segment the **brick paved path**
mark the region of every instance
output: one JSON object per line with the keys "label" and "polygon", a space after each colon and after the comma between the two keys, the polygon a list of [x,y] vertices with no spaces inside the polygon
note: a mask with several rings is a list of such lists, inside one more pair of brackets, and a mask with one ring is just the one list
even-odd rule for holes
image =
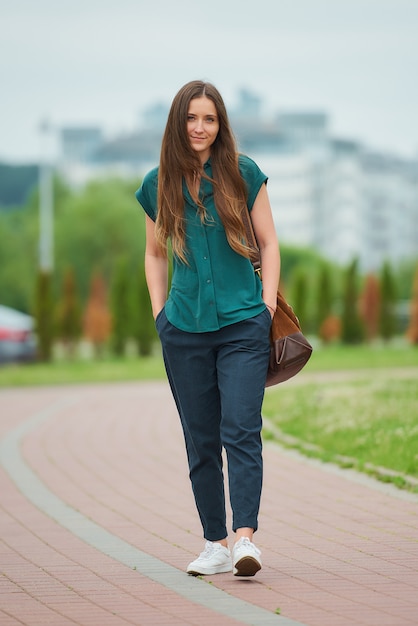
{"label": "brick paved path", "polygon": [[166,383],[126,384],[6,390],[0,392],[0,626],[55,626],[190,625],[203,626],[243,624],[290,626],[409,626],[418,624],[418,499],[365,480],[355,481],[349,475],[284,452],[272,444],[265,444],[265,482],[257,543],[263,552],[263,569],[254,579],[239,579],[227,574],[197,579],[185,575],[184,568],[204,545],[187,475],[186,460],[179,423]]}

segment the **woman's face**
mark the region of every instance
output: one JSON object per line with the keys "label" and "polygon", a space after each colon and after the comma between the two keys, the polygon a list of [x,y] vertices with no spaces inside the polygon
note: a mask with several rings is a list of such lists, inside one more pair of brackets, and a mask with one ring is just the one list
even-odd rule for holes
{"label": "woman's face", "polygon": [[215,106],[212,100],[204,96],[190,100],[187,118],[187,131],[192,149],[198,152],[202,164],[206,162],[210,155],[210,149],[216,138],[219,130],[219,121]]}

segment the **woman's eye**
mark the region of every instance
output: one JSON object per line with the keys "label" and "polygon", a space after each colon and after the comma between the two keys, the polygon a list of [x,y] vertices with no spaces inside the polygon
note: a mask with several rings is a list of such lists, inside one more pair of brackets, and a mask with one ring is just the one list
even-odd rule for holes
{"label": "woman's eye", "polygon": [[192,121],[194,120],[194,116],[192,115],[188,115],[187,117],[187,121]]}

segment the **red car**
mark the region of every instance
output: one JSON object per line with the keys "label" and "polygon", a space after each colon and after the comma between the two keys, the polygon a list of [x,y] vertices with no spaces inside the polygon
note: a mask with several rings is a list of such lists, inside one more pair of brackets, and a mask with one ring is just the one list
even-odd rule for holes
{"label": "red car", "polygon": [[0,305],[0,363],[21,362],[33,361],[36,357],[36,341],[33,329],[34,327],[34,321],[32,317],[14,309]]}

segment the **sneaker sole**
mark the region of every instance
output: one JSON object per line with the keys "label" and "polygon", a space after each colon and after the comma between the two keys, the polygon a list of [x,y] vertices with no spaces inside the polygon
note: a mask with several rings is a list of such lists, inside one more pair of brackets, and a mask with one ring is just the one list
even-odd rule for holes
{"label": "sneaker sole", "polygon": [[234,576],[241,576],[245,577],[253,576],[261,569],[261,565],[259,561],[253,557],[249,556],[243,556],[235,565],[233,571]]}
{"label": "sneaker sole", "polygon": [[232,571],[232,567],[230,565],[226,566],[222,566],[211,568],[199,568],[199,572],[197,569],[193,569],[187,570],[187,574],[194,576],[205,575],[211,575],[223,573],[227,573]]}

